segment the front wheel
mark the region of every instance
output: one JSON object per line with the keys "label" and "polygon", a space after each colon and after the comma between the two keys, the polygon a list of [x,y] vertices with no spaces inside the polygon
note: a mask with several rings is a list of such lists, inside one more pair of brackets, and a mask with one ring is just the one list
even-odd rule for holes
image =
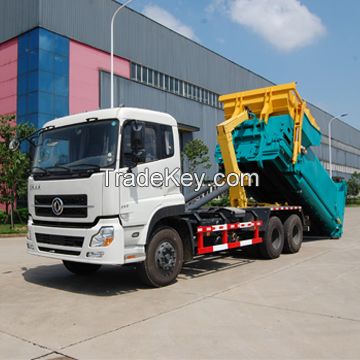
{"label": "front wheel", "polygon": [[64,259],[63,263],[66,268],[66,269],[75,274],[82,275],[88,275],[93,273],[99,270],[101,266],[101,265],[85,263],[82,263],[70,261],[65,261]]}
{"label": "front wheel", "polygon": [[157,230],[152,236],[146,250],[146,258],[144,262],[140,263],[137,267],[138,274],[143,282],[147,285],[154,287],[159,287],[168,285],[174,282],[182,267],[183,261],[183,245],[180,236],[173,228],[168,227],[164,227]]}

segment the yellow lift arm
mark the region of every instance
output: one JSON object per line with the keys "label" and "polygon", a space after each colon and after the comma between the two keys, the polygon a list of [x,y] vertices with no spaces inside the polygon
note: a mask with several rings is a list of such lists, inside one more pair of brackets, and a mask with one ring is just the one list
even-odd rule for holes
{"label": "yellow lift arm", "polygon": [[[319,130],[321,130],[307,107],[305,102],[296,90],[296,83],[291,83],[235,93],[221,96],[219,99],[224,105],[225,121],[217,125],[217,138],[222,155],[226,175],[234,173],[240,176],[241,172],[238,165],[234,145],[232,139],[232,131],[243,122],[249,119],[248,108],[253,113],[261,120],[267,123],[270,116],[289,114],[294,121],[294,143],[292,159],[292,163],[295,164],[301,151],[301,143],[303,117],[305,113],[314,127]],[[230,187],[230,205],[234,207],[247,207],[247,198],[244,188],[239,185],[235,187]]]}
{"label": "yellow lift arm", "polygon": [[[217,125],[217,140],[220,147],[224,164],[225,176],[233,173],[240,177],[241,173],[237,162],[236,155],[232,139],[232,131],[243,122],[249,119],[249,116],[247,111],[238,112],[238,107],[231,118]],[[230,206],[235,207],[239,207],[243,208],[247,207],[247,198],[245,190],[239,183],[237,186],[231,186],[229,190]]]}

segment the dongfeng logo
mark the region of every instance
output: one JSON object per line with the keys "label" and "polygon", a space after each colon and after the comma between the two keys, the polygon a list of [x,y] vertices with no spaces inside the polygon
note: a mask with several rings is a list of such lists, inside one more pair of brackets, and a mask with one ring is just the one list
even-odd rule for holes
{"label": "dongfeng logo", "polygon": [[57,197],[52,200],[52,209],[53,213],[57,216],[60,216],[63,212],[64,208],[64,204],[61,198]]}

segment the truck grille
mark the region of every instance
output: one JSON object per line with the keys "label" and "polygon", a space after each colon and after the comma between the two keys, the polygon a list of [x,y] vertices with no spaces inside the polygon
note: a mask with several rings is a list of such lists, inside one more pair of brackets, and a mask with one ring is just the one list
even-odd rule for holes
{"label": "truck grille", "polygon": [[54,245],[65,246],[73,247],[77,247],[81,248],[83,244],[84,238],[82,237],[69,236],[59,235],[36,233],[36,239],[37,243]]}
{"label": "truck grille", "polygon": [[[37,216],[48,217],[56,217],[79,218],[86,218],[88,213],[87,195],[83,194],[79,195],[35,195],[35,213]],[[55,198],[59,198],[63,203],[63,212],[59,215],[55,214],[52,207],[52,203]]]}

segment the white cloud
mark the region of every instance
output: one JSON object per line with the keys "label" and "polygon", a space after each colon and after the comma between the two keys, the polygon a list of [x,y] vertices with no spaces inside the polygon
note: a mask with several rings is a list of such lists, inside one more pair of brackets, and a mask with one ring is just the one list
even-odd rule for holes
{"label": "white cloud", "polygon": [[226,5],[226,12],[232,21],[250,29],[262,37],[276,48],[283,51],[291,51],[295,49],[307,46],[311,44],[326,33],[326,29],[322,23],[321,19],[309,11],[309,9],[298,0],[214,0],[208,9],[213,13],[218,5],[220,11],[225,1]]}
{"label": "white cloud", "polygon": [[225,10],[226,0],[213,0],[205,9],[207,13],[212,14],[219,11],[223,12]]}
{"label": "white cloud", "polygon": [[143,14],[148,17],[169,28],[193,40],[199,40],[196,36],[192,28],[184,24],[168,11],[156,5],[146,5],[143,11]]}

